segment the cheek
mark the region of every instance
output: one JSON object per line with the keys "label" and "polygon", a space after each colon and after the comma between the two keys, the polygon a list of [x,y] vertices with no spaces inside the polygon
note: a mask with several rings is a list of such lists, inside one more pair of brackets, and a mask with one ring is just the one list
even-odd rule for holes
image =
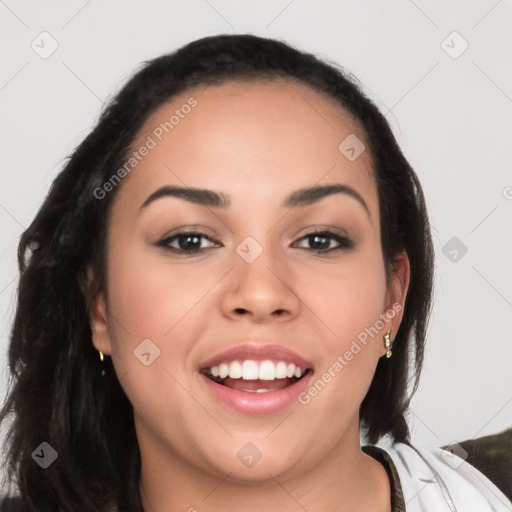
{"label": "cheek", "polygon": [[166,264],[164,258],[158,254],[148,256],[147,250],[141,249],[134,243],[130,247],[129,256],[123,258],[113,250],[111,254],[111,269],[109,273],[110,301],[112,313],[122,321],[126,330],[138,336],[160,339],[166,338],[180,319],[192,312],[194,306],[201,297],[200,291],[207,288],[209,280],[213,282],[213,276],[208,277],[199,266],[184,264],[182,266]]}
{"label": "cheek", "polygon": [[143,245],[135,243],[125,244],[130,250],[124,251],[113,244],[110,256],[109,279],[109,308],[112,317],[110,333],[113,353],[119,373],[126,373],[133,370],[147,383],[157,378],[153,372],[141,372],[141,362],[135,357],[143,340],[149,339],[156,348],[152,349],[159,355],[153,365],[178,376],[183,376],[192,369],[187,366],[190,360],[189,355],[205,327],[204,320],[211,309],[204,309],[215,293],[211,293],[219,279],[220,272],[212,270],[211,265],[196,263],[168,264],[160,252],[149,251]]}
{"label": "cheek", "polygon": [[360,254],[345,264],[335,265],[325,265],[310,274],[310,279],[303,284],[303,296],[307,298],[311,308],[325,324],[326,330],[327,349],[331,352],[343,349],[347,342],[355,338],[364,329],[374,325],[379,318],[385,301],[386,284],[383,261],[369,252]]}
{"label": "cheek", "polygon": [[[173,266],[166,264],[162,257],[154,257],[145,249],[132,243],[129,251],[124,251],[121,246],[112,246],[109,264],[109,311],[111,315],[109,330],[112,343],[113,361],[121,384],[139,417],[161,421],[174,428],[178,423],[179,411],[187,408],[187,422],[192,423],[201,419],[205,412],[190,405],[190,396],[184,391],[181,383],[185,383],[190,369],[186,365],[188,355],[200,333],[201,326],[199,321],[201,298],[218,281],[218,275],[194,265]],[[147,366],[143,363],[145,353],[149,353],[149,362]]]}
{"label": "cheek", "polygon": [[308,305],[317,313],[325,327],[321,350],[321,360],[310,387],[303,396],[301,403],[306,406],[313,405],[319,415],[331,416],[332,420],[326,428],[326,434],[336,435],[348,419],[335,411],[351,411],[355,414],[369,387],[375,371],[383,341],[382,340],[380,316],[384,311],[386,286],[384,265],[379,252],[374,250],[360,253],[347,264],[324,269],[315,273],[314,285],[307,285],[309,290],[307,294],[311,301]]}
{"label": "cheek", "polygon": [[351,258],[349,263],[324,269],[315,273],[314,285],[308,284],[308,294],[311,310],[317,312],[324,326],[321,347],[321,360],[313,384],[320,380],[312,391],[310,398],[315,400],[316,406],[328,413],[336,410],[355,411],[365,395],[373,377],[378,360],[381,355],[383,325],[380,320],[385,302],[386,286],[384,265],[379,251],[360,251],[357,258]]}

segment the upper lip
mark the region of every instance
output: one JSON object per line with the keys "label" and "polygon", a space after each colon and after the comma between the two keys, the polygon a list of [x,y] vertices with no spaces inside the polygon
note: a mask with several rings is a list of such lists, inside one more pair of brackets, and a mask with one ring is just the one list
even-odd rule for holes
{"label": "upper lip", "polygon": [[312,368],[312,363],[308,361],[290,349],[282,345],[271,343],[262,344],[261,341],[257,343],[246,343],[233,347],[214,356],[200,365],[200,370],[213,367],[225,362],[248,360],[262,361],[264,360],[283,361],[289,363],[293,363],[298,367],[305,369]]}

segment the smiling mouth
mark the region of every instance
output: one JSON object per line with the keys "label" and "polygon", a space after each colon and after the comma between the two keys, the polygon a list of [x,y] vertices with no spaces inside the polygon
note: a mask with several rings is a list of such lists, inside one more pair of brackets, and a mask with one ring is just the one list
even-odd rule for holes
{"label": "smiling mouth", "polygon": [[261,361],[247,360],[239,360],[237,361],[225,362],[218,365],[202,369],[200,373],[215,383],[235,390],[253,393],[263,393],[281,390],[294,384],[303,378],[308,374],[314,371],[310,368],[302,368],[290,362],[266,360]]}

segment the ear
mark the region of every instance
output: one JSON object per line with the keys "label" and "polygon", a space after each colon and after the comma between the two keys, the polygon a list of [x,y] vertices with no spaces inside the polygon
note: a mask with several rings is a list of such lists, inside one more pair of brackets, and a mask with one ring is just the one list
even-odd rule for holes
{"label": "ear", "polygon": [[[403,318],[407,293],[410,281],[410,263],[407,254],[404,250],[396,256],[388,289],[383,313],[385,316],[384,321],[386,322],[384,333],[391,329],[390,340],[394,340]],[[387,351],[383,348],[383,354]]]}
{"label": "ear", "polygon": [[[92,342],[96,350],[100,351],[104,354],[111,355],[111,344],[105,297],[103,292],[97,292],[89,301],[89,321],[92,334]],[[89,268],[87,271],[87,286],[89,290],[93,280],[92,277],[92,272]]]}

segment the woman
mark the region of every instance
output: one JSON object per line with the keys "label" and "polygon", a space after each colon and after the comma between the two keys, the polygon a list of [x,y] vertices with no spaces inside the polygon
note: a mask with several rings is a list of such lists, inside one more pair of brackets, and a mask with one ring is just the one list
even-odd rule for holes
{"label": "woman", "polygon": [[[171,510],[375,510],[512,510],[506,496],[485,476],[459,457],[411,446],[405,415],[419,379],[432,294],[433,250],[421,184],[401,152],[383,115],[339,69],[277,41],[246,35],[207,37],[148,63],[123,88],[56,179],[37,217],[22,237],[19,249],[21,275],[17,309],[9,350],[12,384],[0,420],[15,412],[9,435],[7,471],[16,476],[22,510],[166,511]],[[391,440],[386,449],[375,445],[381,439]],[[408,375],[414,375],[412,390],[407,390]]]}

